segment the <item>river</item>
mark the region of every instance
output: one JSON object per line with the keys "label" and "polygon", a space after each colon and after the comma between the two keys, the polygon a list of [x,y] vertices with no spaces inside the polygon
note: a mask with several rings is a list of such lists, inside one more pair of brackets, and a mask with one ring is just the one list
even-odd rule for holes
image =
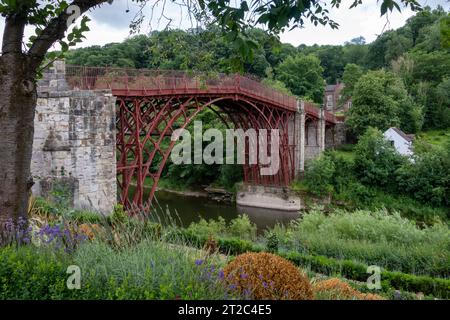
{"label": "river", "polygon": [[198,222],[200,218],[209,219],[216,219],[221,215],[227,222],[241,214],[247,214],[252,222],[256,224],[258,228],[258,233],[263,232],[268,227],[274,226],[277,222],[282,223],[287,223],[293,219],[299,218],[299,212],[283,211],[269,209],[238,206],[234,203],[213,200],[207,197],[203,196],[186,195],[167,191],[160,190],[156,192],[153,205],[155,211],[163,224],[174,223],[186,227],[192,222]]}

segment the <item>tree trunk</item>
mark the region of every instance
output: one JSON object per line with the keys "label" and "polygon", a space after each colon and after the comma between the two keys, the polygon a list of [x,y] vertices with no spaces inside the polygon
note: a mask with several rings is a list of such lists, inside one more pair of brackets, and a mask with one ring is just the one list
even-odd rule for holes
{"label": "tree trunk", "polygon": [[36,85],[34,80],[35,74],[29,59],[21,53],[10,53],[0,57],[0,130],[1,134],[0,149],[0,232],[4,227],[4,223],[11,218],[15,220],[21,216],[26,218],[29,195],[32,184],[30,169],[34,129],[34,118],[37,96]]}

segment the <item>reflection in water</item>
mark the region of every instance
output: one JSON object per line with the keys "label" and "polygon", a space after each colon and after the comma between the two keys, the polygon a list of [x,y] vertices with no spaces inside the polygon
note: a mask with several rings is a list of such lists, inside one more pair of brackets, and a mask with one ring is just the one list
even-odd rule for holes
{"label": "reflection in water", "polygon": [[271,209],[260,208],[240,206],[237,207],[238,212],[247,214],[252,222],[256,224],[258,228],[263,230],[268,227],[273,227],[277,223],[288,224],[291,220],[296,219],[300,217],[300,213],[296,211],[287,211]]}
{"label": "reflection in water", "polygon": [[174,223],[187,227],[192,222],[198,222],[201,218],[208,219],[216,219],[221,215],[227,222],[235,218],[240,214],[244,213],[248,215],[252,222],[256,224],[260,233],[266,228],[274,226],[277,222],[283,223],[287,223],[291,220],[297,218],[301,215],[297,212],[259,208],[238,206],[234,203],[220,202],[201,196],[188,196],[165,191],[157,191],[155,195],[155,200],[153,204],[154,210],[159,219],[163,224]]}

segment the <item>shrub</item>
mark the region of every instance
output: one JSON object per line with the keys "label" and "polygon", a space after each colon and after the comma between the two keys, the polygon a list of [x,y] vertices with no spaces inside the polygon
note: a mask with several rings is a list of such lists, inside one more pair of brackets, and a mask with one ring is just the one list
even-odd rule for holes
{"label": "shrub", "polygon": [[55,204],[51,203],[45,199],[41,197],[36,197],[32,205],[32,210],[33,214],[45,216],[52,215],[59,215],[60,213],[59,208],[57,208]]}
{"label": "shrub", "polygon": [[215,236],[224,235],[227,227],[224,218],[218,217],[217,221],[213,219],[207,220],[201,218],[199,222],[192,222],[187,229],[190,232],[199,236],[204,237],[211,235]]}
{"label": "shrub", "polygon": [[113,211],[112,215],[108,217],[110,222],[113,224],[116,223],[124,223],[127,221],[128,217],[128,216],[124,209],[123,205],[119,204],[116,204],[113,209]]}
{"label": "shrub", "polygon": [[53,252],[30,246],[23,246],[18,248],[10,247],[0,248],[0,300],[11,299],[28,299],[32,300],[39,299],[59,299],[71,297],[73,292],[67,289],[66,285],[67,273],[66,275],[67,266],[71,264],[69,256],[59,252]]}
{"label": "shrub", "polygon": [[313,287],[314,292],[317,298],[321,300],[323,299],[330,300],[353,300],[358,299],[358,291],[354,289],[349,285],[345,282],[339,279],[335,278],[329,278],[331,279],[322,280],[314,284]]}
{"label": "shrub", "polygon": [[333,192],[334,188],[332,182],[333,176],[335,172],[335,166],[329,156],[323,154],[316,159],[310,162],[307,167],[305,173],[305,183],[309,191],[319,196],[327,195]]}
{"label": "shrub", "polygon": [[248,240],[255,240],[256,238],[257,226],[253,223],[249,219],[248,215],[243,214],[238,216],[239,217],[232,220],[231,221],[228,229],[229,235],[237,237]]}
{"label": "shrub", "polygon": [[207,237],[210,235],[214,236],[231,237],[237,237],[241,239],[250,240],[255,240],[256,238],[257,226],[253,223],[252,223],[247,215],[243,214],[234,219],[227,225],[224,219],[220,217],[216,220],[212,219],[208,220],[208,221],[202,218],[199,222],[195,223],[191,223],[187,229],[190,233],[195,234],[201,237]]}
{"label": "shrub", "polygon": [[276,234],[271,232],[267,237],[267,241],[266,248],[267,246],[267,251],[271,253],[274,253],[278,252],[278,242],[279,244],[278,238]]}
{"label": "shrub", "polygon": [[235,289],[240,293],[255,299],[309,300],[313,298],[313,294],[311,286],[307,277],[301,273],[293,264],[278,256],[268,253],[247,253],[238,256],[224,268],[224,272],[225,278],[231,288]]}
{"label": "shrub", "polygon": [[218,241],[221,252],[227,253],[238,254],[244,253],[250,251],[255,251],[256,249],[253,245],[253,243],[244,240],[233,238],[223,238]]}
{"label": "shrub", "polygon": [[394,148],[388,141],[384,139],[382,132],[373,128],[368,128],[366,132],[361,136],[359,141],[354,150],[355,152],[355,158],[354,171],[359,181],[364,184],[378,186],[385,189],[395,190],[395,171],[406,161]]}
{"label": "shrub", "polygon": [[105,219],[105,217],[98,213],[91,212],[87,211],[82,211],[72,210],[63,215],[65,219],[76,221],[74,222],[82,224],[84,223],[88,223],[95,224],[104,223]]}
{"label": "shrub", "polygon": [[339,279],[335,278],[329,278],[331,279],[322,280],[314,284],[313,288],[316,298],[322,300],[385,300],[381,296],[374,294],[368,294],[362,293],[356,290],[347,283]]}
{"label": "shrub", "polygon": [[371,204],[376,194],[374,190],[358,182],[350,181],[344,186],[340,189],[340,193],[337,198],[347,201],[352,204],[356,206],[361,206],[365,207]]}
{"label": "shrub", "polygon": [[399,190],[401,190],[405,193],[412,195],[417,199],[423,202],[438,206],[450,206],[450,151],[438,148],[434,148],[427,152],[415,154],[414,163],[405,163],[397,172],[397,182],[399,186]]}

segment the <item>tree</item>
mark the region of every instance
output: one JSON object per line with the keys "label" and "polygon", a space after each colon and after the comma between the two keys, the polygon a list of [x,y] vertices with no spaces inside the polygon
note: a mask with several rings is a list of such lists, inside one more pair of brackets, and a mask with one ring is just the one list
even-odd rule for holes
{"label": "tree", "polygon": [[[5,27],[3,33],[2,54],[0,59],[0,126],[4,140],[0,147],[0,170],[2,177],[0,188],[0,231],[8,217],[15,218],[26,215],[29,190],[32,184],[30,177],[30,169],[33,135],[33,123],[37,96],[36,80],[43,62],[49,50],[55,43],[59,42],[64,53],[71,46],[82,40],[83,32],[87,30],[87,18],[83,18],[80,27],[74,29],[67,35],[67,39],[63,40],[70,25],[77,16],[112,0],[0,0],[0,13],[5,19]],[[307,18],[315,24],[329,25],[335,29],[338,24],[329,18],[327,6],[322,1],[314,0],[300,1],[294,0],[270,2],[254,0],[249,4],[243,0],[238,8],[230,0],[200,0],[195,3],[186,0],[189,11],[195,13],[196,17],[211,17],[227,32],[228,36],[239,48],[242,55],[250,55],[255,43],[245,38],[245,26],[252,24],[266,24],[271,31],[278,32],[293,26],[302,26]],[[416,10],[420,7],[416,0],[383,0],[381,8],[382,15],[398,6],[398,1]],[[25,49],[22,44],[28,42],[24,37],[25,26],[35,27],[36,35],[30,38]],[[136,30],[142,22],[142,16],[137,16],[130,26]],[[150,0],[133,0],[143,6]],[[333,0],[330,5],[338,6],[342,0]],[[362,2],[358,0],[353,3],[352,8]]]}
{"label": "tree", "polygon": [[343,48],[343,60],[346,64],[351,63],[356,64],[360,66],[364,66],[366,64],[364,64],[368,50],[368,45],[362,43],[360,44],[356,44],[352,42],[350,43],[346,43]]}
{"label": "tree", "polygon": [[297,96],[306,98],[318,103],[322,103],[323,99],[323,93],[325,82],[322,77],[323,69],[320,64],[320,60],[314,55],[308,55],[298,54],[294,56],[288,56],[286,60],[281,63],[276,70],[276,79],[282,81],[291,92]]}
{"label": "tree", "polygon": [[321,64],[324,69],[323,75],[325,79],[327,84],[333,84],[342,78],[343,73],[345,64],[344,59],[343,48],[340,46],[323,46],[315,53],[320,60]]}
{"label": "tree", "polygon": [[[368,127],[373,127],[384,131],[392,126],[397,126],[410,129],[408,121],[420,121],[421,117],[417,117],[419,111],[408,96],[405,88],[401,80],[392,73],[381,70],[382,71],[370,71],[366,75],[362,76],[355,86],[352,98],[352,107],[349,111],[347,123],[355,134],[360,135],[365,132]],[[420,127],[420,122],[411,127],[414,128]]]}
{"label": "tree", "polygon": [[342,91],[342,101],[346,102],[345,101],[352,97],[355,85],[363,74],[363,71],[361,67],[355,64],[351,63],[350,63],[345,66],[345,67],[343,75],[342,80],[345,86],[343,90]]}
{"label": "tree", "polygon": [[359,37],[354,38],[349,41],[351,42],[347,42],[344,44],[348,45],[349,44],[360,45],[364,45],[366,44],[366,40],[363,36],[359,36]]}

